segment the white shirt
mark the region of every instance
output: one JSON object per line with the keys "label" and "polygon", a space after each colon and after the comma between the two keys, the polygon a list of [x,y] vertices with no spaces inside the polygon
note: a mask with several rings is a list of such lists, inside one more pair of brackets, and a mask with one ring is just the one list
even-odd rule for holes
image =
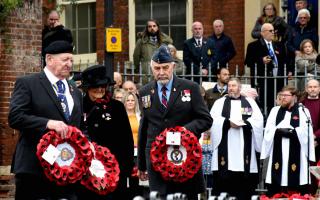
{"label": "white shirt", "polygon": [[[71,115],[74,105],[74,102],[72,97],[68,85],[69,87],[68,81],[67,83],[66,79],[63,79],[62,81],[66,87],[65,94],[65,95],[67,99],[68,106],[70,115]],[[50,71],[49,71],[46,66],[44,69],[44,72],[51,84],[53,89],[57,96],[57,92],[54,88],[53,85],[55,85],[57,81],[61,80],[59,79]]]}

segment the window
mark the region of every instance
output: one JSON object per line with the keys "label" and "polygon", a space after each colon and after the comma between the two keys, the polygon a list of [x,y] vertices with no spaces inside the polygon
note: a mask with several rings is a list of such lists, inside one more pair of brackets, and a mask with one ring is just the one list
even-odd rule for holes
{"label": "window", "polygon": [[159,22],[161,31],[169,35],[173,40],[174,44],[178,50],[182,50],[183,46],[183,43],[186,38],[186,0],[135,0],[135,27],[136,33],[144,31],[145,26],[148,19],[155,19]]}
{"label": "window", "polygon": [[65,21],[66,27],[68,27],[72,32],[75,48],[75,54],[83,54],[92,53],[96,52],[96,3],[95,2],[91,3],[87,3],[69,4],[65,6]]}

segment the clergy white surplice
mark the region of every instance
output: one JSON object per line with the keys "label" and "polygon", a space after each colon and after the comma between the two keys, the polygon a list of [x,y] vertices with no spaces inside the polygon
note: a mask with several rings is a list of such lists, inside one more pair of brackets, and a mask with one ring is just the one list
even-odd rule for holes
{"label": "clergy white surplice", "polygon": [[[244,172],[244,151],[243,128],[229,128],[228,135],[228,170],[238,172]],[[250,169],[250,173],[257,173],[258,171],[257,160],[255,152],[260,152],[263,135],[263,116],[259,108],[254,100],[250,98],[246,98],[250,105],[252,109],[252,115],[246,120],[251,123],[252,129],[252,141]],[[210,112],[213,119],[213,123],[210,131],[211,133],[211,143],[213,148],[212,165],[212,171],[218,171],[218,147],[221,141],[222,137],[223,124],[225,119],[222,115],[223,108],[226,97],[223,97],[217,100],[216,100]],[[230,119],[242,119],[241,106],[241,100],[231,100]]]}
{"label": "clergy white surplice", "polygon": [[[300,185],[308,184],[308,161],[308,135],[309,137],[309,161],[315,161],[314,139],[312,125],[311,123],[310,125],[308,134],[308,127],[306,113],[310,120],[311,119],[309,111],[306,107],[305,109],[306,114],[304,113],[301,107],[299,107],[299,127],[295,128],[301,147],[300,152]],[[275,132],[277,128],[293,128],[290,124],[291,116],[291,112],[287,111],[283,120],[276,126],[276,119],[280,106],[275,106],[271,111],[267,120],[261,152],[261,159],[269,158],[267,173],[266,178],[266,183],[272,184],[272,177],[271,179],[272,171],[272,161],[274,138]],[[282,138],[282,167],[281,182],[281,186],[288,186],[288,170],[289,154],[290,142],[288,138]]]}

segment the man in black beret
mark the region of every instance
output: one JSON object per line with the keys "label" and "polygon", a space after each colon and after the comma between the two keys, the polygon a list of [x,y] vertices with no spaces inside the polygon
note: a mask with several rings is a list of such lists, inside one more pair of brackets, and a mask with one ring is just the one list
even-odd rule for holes
{"label": "man in black beret", "polygon": [[181,126],[195,134],[200,139],[201,133],[209,129],[212,123],[212,119],[201,95],[199,85],[194,82],[176,77],[173,73],[175,64],[168,48],[166,45],[162,45],[152,56],[151,65],[152,72],[155,80],[144,86],[139,92],[140,96],[139,102],[142,107],[142,117],[140,123],[138,143],[138,172],[140,180],[145,180],[149,179],[150,191],[159,191],[162,198],[165,198],[165,195],[178,192],[186,194],[189,200],[193,200],[197,199],[197,194],[204,192],[204,181],[201,169],[190,179],[181,183],[174,182],[171,180],[164,180],[159,172],[154,171],[150,159],[150,152],[151,144],[155,139],[165,128]]}
{"label": "man in black beret", "polygon": [[37,145],[44,134],[51,130],[56,132],[61,138],[65,138],[68,131],[68,125],[80,127],[82,111],[82,96],[80,91],[75,87],[69,84],[66,79],[67,79],[72,68],[73,57],[72,53],[72,46],[67,41],[55,41],[48,46],[45,50],[46,54],[46,62],[47,64],[42,72],[29,75],[17,78],[11,100],[8,121],[10,127],[19,130],[20,134],[19,140],[17,144],[12,164],[12,171],[15,175],[16,192],[15,197],[16,200],[24,199],[76,199],[75,193],[72,185],[64,186],[57,186],[55,182],[51,182],[46,177],[38,159],[36,155],[37,149]]}

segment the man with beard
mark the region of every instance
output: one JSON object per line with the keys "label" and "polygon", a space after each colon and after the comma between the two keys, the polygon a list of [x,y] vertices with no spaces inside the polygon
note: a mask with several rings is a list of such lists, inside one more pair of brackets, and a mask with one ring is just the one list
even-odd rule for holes
{"label": "man with beard", "polygon": [[218,69],[217,76],[218,79],[216,84],[213,88],[206,90],[206,92],[205,96],[208,107],[209,111],[210,110],[216,100],[225,95],[228,93],[228,89],[227,85],[230,78],[230,73],[228,69],[223,67]]}
{"label": "man with beard", "polygon": [[[150,61],[152,56],[156,49],[157,49],[163,44],[172,44],[173,42],[171,38],[167,35],[161,32],[159,23],[155,20],[151,19],[147,21],[147,24],[144,31],[138,35],[138,39],[136,43],[136,46],[134,50],[133,58],[134,62],[135,70],[140,72],[140,63],[141,65],[141,73],[145,75],[146,74],[148,74],[149,64]],[[146,75],[143,79],[143,84],[147,83],[148,80]]]}
{"label": "man with beard", "polygon": [[179,78],[173,74],[175,64],[169,49],[166,45],[162,45],[154,54],[151,61],[151,68],[155,80],[144,86],[139,92],[140,96],[139,102],[142,107],[142,117],[140,121],[140,126],[138,142],[138,175],[141,180],[149,180],[150,191],[159,191],[162,199],[165,199],[165,195],[178,192],[186,194],[189,200],[197,200],[197,194],[204,192],[204,180],[201,169],[191,178],[184,182],[175,182],[171,180],[164,180],[160,173],[154,171],[150,159],[150,151],[152,143],[161,132],[167,128],[173,128],[177,126],[181,126],[194,133],[197,138],[200,138],[201,133],[209,129],[212,123],[212,119],[201,95],[199,85],[191,81]]}
{"label": "man with beard", "polygon": [[319,96],[320,90],[320,84],[318,80],[312,79],[313,80],[309,80],[307,84],[305,89],[306,93],[306,97],[302,100],[302,104],[310,111],[311,118],[313,129],[313,133],[316,139],[316,144],[315,142],[316,148],[316,159],[319,160],[320,156],[320,148],[319,144],[320,140],[320,100]]}
{"label": "man with beard", "polygon": [[261,159],[265,159],[269,157],[269,161],[267,169],[266,182],[268,190],[268,195],[273,195],[281,192],[288,193],[288,191],[304,194],[309,193],[310,182],[309,163],[311,161],[315,161],[314,145],[312,125],[308,128],[307,119],[310,119],[310,114],[308,109],[300,106],[296,101],[297,89],[291,86],[285,86],[280,93],[281,97],[280,106],[273,107],[267,120],[261,152]]}
{"label": "man with beard", "polygon": [[228,95],[215,101],[210,113],[214,121],[211,128],[211,141],[213,152],[212,157],[213,185],[213,194],[218,195],[222,192],[227,192],[232,196],[236,196],[238,200],[244,200],[251,199],[258,182],[258,173],[259,165],[258,161],[259,157],[256,155],[260,152],[263,136],[263,116],[256,102],[251,98],[244,97],[240,94],[241,86],[239,79],[235,78],[231,78],[228,83]]}

